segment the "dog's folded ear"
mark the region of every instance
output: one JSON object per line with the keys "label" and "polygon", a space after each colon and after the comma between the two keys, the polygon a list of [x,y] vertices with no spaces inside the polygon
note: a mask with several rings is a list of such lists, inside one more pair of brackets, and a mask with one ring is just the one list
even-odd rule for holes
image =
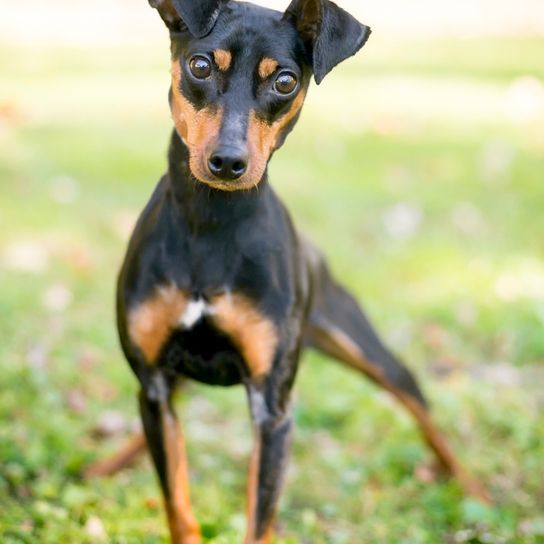
{"label": "dog's folded ear", "polygon": [[208,34],[212,29],[220,12],[222,6],[230,0],[148,0],[150,5],[158,10],[161,17],[169,29],[174,32],[180,31],[186,29],[195,37],[200,38]]}
{"label": "dog's folded ear", "polygon": [[319,84],[327,74],[333,68],[340,62],[353,55],[365,44],[371,32],[370,28],[362,24],[344,10],[329,0],[292,0],[283,17],[293,20],[311,58],[315,80]]}

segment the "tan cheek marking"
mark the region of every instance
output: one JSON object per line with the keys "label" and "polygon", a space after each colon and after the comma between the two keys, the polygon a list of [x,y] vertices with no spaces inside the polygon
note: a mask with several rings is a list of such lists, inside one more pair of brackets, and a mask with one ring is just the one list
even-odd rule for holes
{"label": "tan cheek marking", "polygon": [[207,153],[218,136],[221,125],[222,115],[222,109],[203,108],[197,111],[179,90],[181,71],[179,61],[174,59],[172,63],[172,117],[178,133],[189,148],[191,171],[196,178],[205,183],[211,184],[220,189],[232,191],[254,187],[261,179],[272,151],[276,148],[279,134],[286,126],[299,112],[304,102],[305,92],[301,91],[296,97],[287,113],[274,123],[270,125],[257,117],[254,112],[250,112],[248,132],[248,141],[250,161],[248,171],[240,178],[236,184],[221,184],[210,174],[207,168]]}
{"label": "tan cheek marking", "polygon": [[222,114],[221,109],[204,108],[197,111],[193,106],[182,94],[179,89],[181,73],[181,68],[178,60],[172,60],[172,117],[178,133],[189,148],[190,156],[190,167],[193,175],[202,181],[207,181],[211,177],[206,168],[207,154],[212,143],[217,138],[221,124]]}
{"label": "tan cheek marking", "polygon": [[219,70],[224,71],[228,71],[231,65],[232,61],[232,55],[228,50],[217,49],[213,51],[214,60]]}
{"label": "tan cheek marking", "polygon": [[261,79],[266,79],[274,73],[279,65],[277,61],[271,58],[266,57],[261,60],[258,68],[258,72]]}
{"label": "tan cheek marking", "polygon": [[293,118],[298,114],[302,107],[305,97],[305,92],[301,91],[294,100],[289,110],[279,119],[270,125],[256,116],[255,111],[250,113],[248,132],[248,143],[250,150],[250,163],[264,170],[271,154],[278,144],[278,137]]}
{"label": "tan cheek marking", "polygon": [[263,377],[270,371],[278,341],[277,332],[273,323],[256,309],[254,304],[242,295],[221,295],[212,301],[214,311],[213,316],[218,328],[227,334],[240,351],[253,377]]}
{"label": "tan cheek marking", "polygon": [[139,305],[129,312],[128,321],[129,336],[134,343],[142,352],[148,365],[155,364],[160,350],[177,324],[187,305],[187,299],[186,295],[173,286],[159,288],[154,296]]}

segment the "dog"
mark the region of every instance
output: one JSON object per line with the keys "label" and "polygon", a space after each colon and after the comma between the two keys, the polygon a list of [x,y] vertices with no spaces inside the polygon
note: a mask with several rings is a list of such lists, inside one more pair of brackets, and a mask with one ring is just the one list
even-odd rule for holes
{"label": "dog", "polygon": [[107,469],[95,467],[94,474],[118,468],[147,443],[161,485],[172,544],[199,544],[202,538],[190,505],[183,435],[172,406],[172,395],[182,377],[218,386],[244,385],[247,395],[256,439],[249,466],[246,544],[268,544],[273,539],[273,522],[287,463],[292,426],[291,394],[303,348],[312,347],[362,374],[392,394],[412,414],[422,434],[446,471],[459,479],[467,492],[485,499],[485,491],[465,473],[430,418],[426,401],[413,376],[383,344],[354,298],[333,279],[321,253],[296,231],[289,215],[268,182],[267,164],[297,122],[312,76],[318,84],[339,63],[359,51],[370,37],[371,29],[329,0],[293,0],[284,13],[232,0],[149,0],[168,28],[171,41],[171,84],[169,102],[174,124],[168,155],[168,170],[157,185],[134,230],[117,283],[117,322],[122,349],[139,383],[139,405],[145,438],[137,438]]}

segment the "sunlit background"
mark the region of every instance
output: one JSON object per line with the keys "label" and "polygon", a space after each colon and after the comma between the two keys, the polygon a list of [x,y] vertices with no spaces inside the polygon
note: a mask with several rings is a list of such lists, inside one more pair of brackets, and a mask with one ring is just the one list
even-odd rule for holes
{"label": "sunlit background", "polygon": [[[420,376],[438,419],[466,466],[489,488],[496,505],[487,507],[463,496],[455,483],[440,480],[409,418],[382,392],[315,354],[306,354],[297,385],[293,460],[279,514],[278,542],[323,544],[410,543],[541,543],[544,538],[544,142],[544,5],[542,0],[378,1],[340,0],[340,4],[374,29],[372,37],[360,54],[333,71],[319,87],[312,87],[299,125],[272,162],[270,177],[300,227],[326,251],[334,271],[362,302],[390,344]],[[110,480],[83,482],[78,475],[83,464],[112,452],[137,425],[134,381],[118,347],[113,317],[114,279],[133,223],[163,171],[171,123],[167,103],[169,77],[168,36],[159,18],[144,0],[47,1],[3,2],[0,15],[0,538],[7,544],[77,542],[154,543],[167,542],[158,489],[147,459]],[[194,503],[207,543],[239,544],[244,524],[245,470],[251,439],[243,390],[217,390],[194,384],[179,400],[179,412],[187,433]],[[262,1],[264,5],[284,9],[288,2]]]}

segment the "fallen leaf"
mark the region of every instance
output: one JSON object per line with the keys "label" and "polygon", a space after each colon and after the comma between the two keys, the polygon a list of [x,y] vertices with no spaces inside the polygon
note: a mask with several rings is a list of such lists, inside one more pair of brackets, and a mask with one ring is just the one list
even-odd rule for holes
{"label": "fallen leaf", "polygon": [[112,222],[112,226],[113,230],[119,237],[123,241],[127,241],[134,228],[137,218],[137,213],[131,210],[124,210],[116,213],[113,218]]}
{"label": "fallen leaf", "polygon": [[65,284],[55,284],[47,288],[43,294],[42,299],[43,305],[49,310],[57,312],[64,311],[71,304],[73,297],[71,290]]}
{"label": "fallen leaf", "polygon": [[150,510],[155,510],[159,509],[160,506],[160,502],[157,497],[151,496],[150,496],[146,498],[145,503],[146,507]]}
{"label": "fallen leaf", "polygon": [[92,542],[102,542],[106,540],[107,536],[103,523],[99,517],[95,516],[91,516],[87,521],[84,527],[85,532],[92,538]]}
{"label": "fallen leaf", "polygon": [[422,339],[425,344],[430,348],[436,350],[442,350],[447,343],[448,336],[447,332],[443,327],[436,323],[426,323],[423,327],[421,333]]}
{"label": "fallen leaf", "polygon": [[35,273],[44,273],[47,269],[49,265],[49,254],[45,246],[38,242],[27,240],[17,240],[10,243],[5,249],[2,256],[2,264],[7,268],[12,270]]}
{"label": "fallen leaf", "polygon": [[435,469],[430,465],[426,463],[421,464],[417,465],[414,471],[414,475],[417,480],[423,483],[431,483],[435,482],[437,478],[437,474]]}
{"label": "fallen leaf", "polygon": [[505,111],[512,121],[521,123],[533,120],[539,116],[544,115],[544,85],[537,77],[526,75],[514,79],[507,90],[505,98]]}
{"label": "fallen leaf", "polygon": [[482,214],[478,207],[476,207],[472,202],[461,202],[454,207],[451,214],[451,220],[454,226],[465,235],[470,236],[475,236],[485,234],[487,226]]}
{"label": "fallen leaf", "polygon": [[116,436],[127,431],[129,427],[129,424],[125,415],[117,411],[110,410],[103,413],[92,431],[95,436],[101,438]]}
{"label": "fallen leaf", "polygon": [[27,364],[34,369],[42,369],[46,367],[47,363],[48,350],[44,344],[40,343],[35,343],[37,344],[32,345],[28,351],[26,357]]}
{"label": "fallen leaf", "polygon": [[515,158],[516,152],[512,144],[503,140],[493,139],[486,142],[481,152],[480,159],[480,171],[482,180],[488,184],[493,185],[504,182],[508,177]]}
{"label": "fallen leaf", "polygon": [[74,203],[78,197],[79,191],[79,184],[73,177],[67,176],[58,176],[51,181],[50,192],[51,197],[56,203],[67,205]]}
{"label": "fallen leaf", "polygon": [[69,410],[77,414],[81,414],[86,411],[87,405],[86,397],[80,389],[70,389],[65,396],[65,403]]}
{"label": "fallen leaf", "polygon": [[382,222],[387,233],[393,238],[400,240],[408,239],[416,234],[421,224],[423,218],[423,214],[420,208],[413,204],[402,202],[394,205],[385,210],[382,217]]}

